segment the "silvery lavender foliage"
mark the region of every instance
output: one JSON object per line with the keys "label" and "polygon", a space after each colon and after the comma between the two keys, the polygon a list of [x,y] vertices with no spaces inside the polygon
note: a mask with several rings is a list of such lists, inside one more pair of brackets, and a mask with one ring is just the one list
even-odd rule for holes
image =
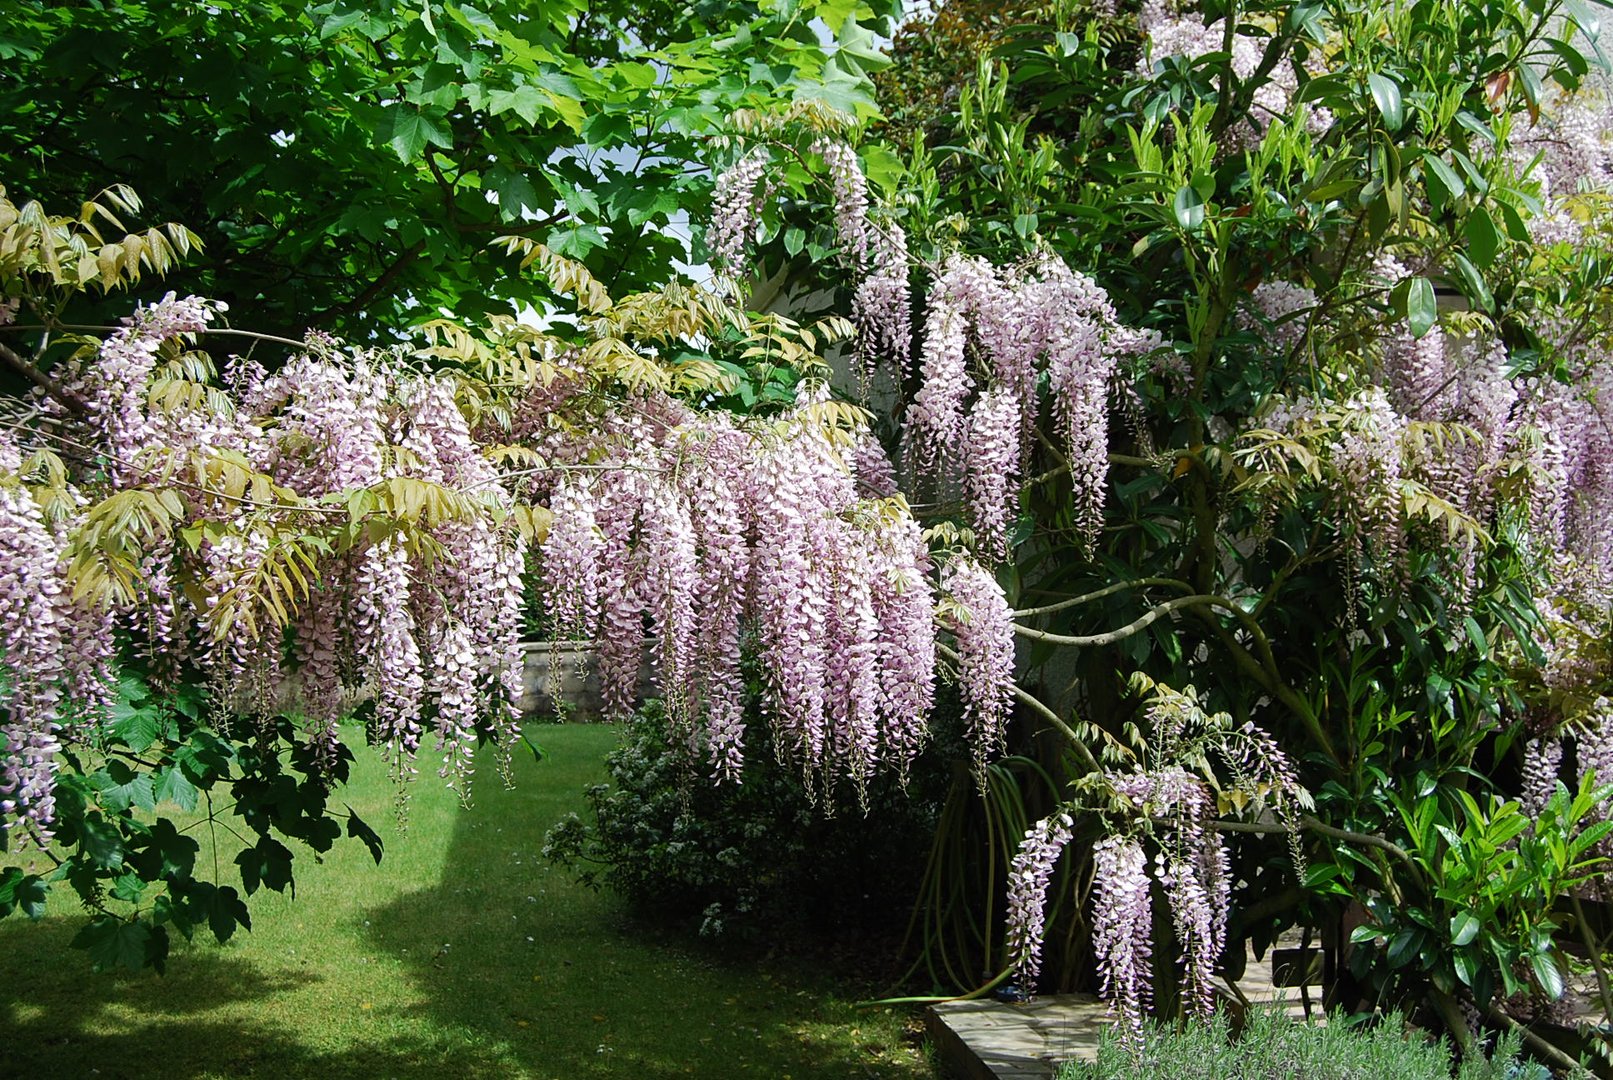
{"label": "silvery lavender foliage", "polygon": [[1003,744],[1010,705],[1013,699],[1014,636],[1011,610],[993,573],[969,556],[958,556],[944,568],[939,587],[952,601],[944,622],[957,640],[959,690],[964,704],[977,782],[983,785],[987,761]]}
{"label": "silvery lavender foliage", "polygon": [[1007,948],[1020,984],[1027,989],[1034,987],[1040,971],[1047,894],[1056,863],[1073,836],[1074,820],[1068,812],[1060,811],[1037,822],[1027,831],[1019,846],[1009,870],[1006,908]]}
{"label": "silvery lavender foliage", "polygon": [[730,168],[718,176],[713,190],[713,214],[707,237],[707,245],[718,260],[730,268],[737,267],[743,260],[750,244],[754,240],[758,213],[765,196],[758,186],[764,179],[768,157],[762,148],[753,148],[747,152]]}
{"label": "silvery lavender foliage", "polygon": [[1129,836],[1113,835],[1101,839],[1093,848],[1095,894],[1092,941],[1100,978],[1100,989],[1123,1028],[1122,1041],[1134,1048],[1141,1039],[1143,1020],[1151,1000],[1152,913],[1148,860],[1138,839]]}

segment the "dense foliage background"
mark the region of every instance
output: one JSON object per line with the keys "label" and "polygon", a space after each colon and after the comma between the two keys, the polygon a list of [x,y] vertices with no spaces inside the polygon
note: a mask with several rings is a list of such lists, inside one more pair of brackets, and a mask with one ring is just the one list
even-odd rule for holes
{"label": "dense foliage background", "polygon": [[[664,723],[600,807],[600,838],[628,819],[658,819],[652,832],[608,852],[617,880],[653,894],[695,865],[646,856],[700,815],[656,806],[664,776],[741,780],[762,747],[801,778],[762,798],[761,815],[854,802],[897,829],[882,785],[919,761],[939,677],[956,684],[964,734],[920,893],[930,975],[959,989],[1008,977],[1101,989],[1139,1046],[1145,1011],[1210,1013],[1213,976],[1295,923],[1322,930],[1332,1005],[1413,1005],[1470,1050],[1480,1030],[1527,1026],[1530,1049],[1556,1063],[1605,1048],[1595,1032],[1556,1030],[1570,997],[1613,1011],[1600,902],[1612,775],[1613,426],[1608,425],[1607,64],[1591,9],[1545,1],[1150,3],[1140,7],[942,5],[920,26],[845,3],[511,10],[460,5],[29,5],[1,32],[0,139],[19,149],[0,212],[1,355],[19,381],[0,437],[9,559],[5,837],[57,842],[59,873],[0,872],[0,914],[65,879],[97,913],[85,938],[102,964],[161,964],[167,925],[225,936],[249,917],[233,886],[198,873],[162,816],[217,785],[243,820],[242,890],[290,884],[290,837],[315,847],[368,828],[327,801],[344,762],[337,723],[354,693],[405,782],[422,750],[462,792],[476,742],[513,743],[510,701],[525,585],[536,581],[551,636],[596,641],[611,708],[628,713],[646,647],[659,665]],[[114,331],[105,321],[154,276],[229,303],[169,298]],[[269,365],[203,351],[209,337],[265,348]]]}

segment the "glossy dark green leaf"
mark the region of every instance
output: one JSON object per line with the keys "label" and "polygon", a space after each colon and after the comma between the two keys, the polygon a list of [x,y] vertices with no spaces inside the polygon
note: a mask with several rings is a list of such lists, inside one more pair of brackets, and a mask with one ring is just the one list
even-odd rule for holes
{"label": "glossy dark green leaf", "polygon": [[1529,954],[1529,965],[1537,986],[1548,1001],[1555,1001],[1562,997],[1565,987],[1562,973],[1553,955],[1542,950]]}
{"label": "glossy dark green leaf", "polygon": [[1482,274],[1464,254],[1459,252],[1453,253],[1452,261],[1465,293],[1476,308],[1490,313],[1494,308],[1494,300]]}
{"label": "glossy dark green leaf", "polygon": [[1425,277],[1420,276],[1410,280],[1406,296],[1406,311],[1411,332],[1414,338],[1422,338],[1438,320],[1437,298],[1431,282]]}
{"label": "glossy dark green leaf", "polygon": [[1177,224],[1184,230],[1190,231],[1202,224],[1205,214],[1204,201],[1200,194],[1190,185],[1183,185],[1176,193],[1173,203],[1173,211]]}
{"label": "glossy dark green leaf", "polygon": [[1469,217],[1465,229],[1469,255],[1478,268],[1487,268],[1492,264],[1503,241],[1502,237],[1487,209],[1479,205]]}
{"label": "glossy dark green leaf", "polygon": [[1388,76],[1378,73],[1369,73],[1367,78],[1370,91],[1387,128],[1392,132],[1398,131],[1404,124],[1404,108],[1399,84]]}

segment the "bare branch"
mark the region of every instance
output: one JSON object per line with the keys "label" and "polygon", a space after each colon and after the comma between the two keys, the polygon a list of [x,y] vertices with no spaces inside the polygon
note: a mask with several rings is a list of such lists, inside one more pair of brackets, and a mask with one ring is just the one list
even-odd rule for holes
{"label": "bare branch", "polygon": [[75,414],[82,416],[88,414],[88,405],[78,394],[58,382],[40,370],[23,357],[0,342],[0,360],[40,388],[53,399]]}

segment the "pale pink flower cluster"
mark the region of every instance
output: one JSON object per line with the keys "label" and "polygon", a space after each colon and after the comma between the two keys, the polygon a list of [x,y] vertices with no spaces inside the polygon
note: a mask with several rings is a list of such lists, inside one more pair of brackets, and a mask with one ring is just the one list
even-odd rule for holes
{"label": "pale pink flower cluster", "polygon": [[1012,701],[1015,651],[1012,614],[1002,589],[992,572],[967,555],[954,558],[943,571],[939,587],[952,603],[946,611],[945,624],[957,640],[958,683],[965,710],[977,781],[984,786],[986,763],[1004,746],[1007,722]]}
{"label": "pale pink flower cluster", "polygon": [[1542,812],[1558,784],[1563,752],[1563,741],[1560,735],[1533,737],[1525,743],[1520,794],[1520,806],[1526,816],[1537,818]]}
{"label": "pale pink flower cluster", "polygon": [[[555,520],[543,550],[543,584],[556,635],[596,640],[602,687],[611,712],[626,712],[639,697],[639,672],[647,651],[679,743],[704,757],[717,778],[738,779],[743,766],[745,713],[741,642],[752,636],[764,679],[764,709],[782,753],[817,778],[845,777],[860,789],[878,766],[903,770],[922,743],[934,692],[934,605],[926,544],[903,501],[858,493],[888,480],[889,464],[865,435],[845,449],[830,439],[813,414],[819,399],[808,394],[794,412],[775,422],[700,413],[650,396],[586,433],[588,473],[554,481],[549,498]],[[581,461],[576,447],[550,444],[551,461]]]}
{"label": "pale pink flower cluster", "polygon": [[80,377],[67,381],[88,405],[91,422],[112,460],[114,475],[127,479],[135,475],[141,451],[154,444],[155,426],[146,401],[148,383],[157,363],[157,352],[166,341],[203,331],[226,305],[192,296],[181,299],[170,293],[153,305],[138,307],[133,315],[123,320],[124,325],[103,343],[96,362],[85,367]]}
{"label": "pale pink flower cluster", "polygon": [[909,371],[912,331],[909,253],[906,234],[899,224],[891,223],[870,228],[868,268],[857,283],[853,301],[853,313],[858,329],[857,349],[861,364],[859,373],[865,392],[872,382],[874,368],[878,359],[887,358],[892,361],[899,378],[905,378]]}
{"label": "pale pink flower cluster", "polygon": [[968,469],[965,476],[966,497],[972,512],[977,551],[988,561],[1001,561],[1008,552],[1009,514],[1017,497],[1017,479],[1021,470],[1022,407],[1012,391],[1000,385],[988,388],[981,396],[969,419],[965,446]]}
{"label": "pale pink flower cluster", "polygon": [[[1175,56],[1191,60],[1222,51],[1225,45],[1225,20],[1206,23],[1199,12],[1179,9],[1171,0],[1145,0],[1139,13],[1139,25],[1149,39],[1140,65],[1145,72],[1157,68],[1158,62]],[[1294,113],[1293,99],[1298,90],[1298,79],[1289,63],[1280,61],[1253,92],[1249,114],[1228,130],[1235,148],[1257,147],[1267,126]],[[1231,70],[1239,80],[1249,80],[1258,70],[1267,39],[1236,32],[1231,41]],[[1301,104],[1307,128],[1314,133],[1325,132],[1332,122],[1332,114],[1326,109],[1309,109]],[[1311,74],[1323,74],[1322,49],[1312,49]]]}
{"label": "pale pink flower cluster", "polygon": [[[1604,696],[1598,696],[1586,715],[1580,719],[1575,736],[1575,752],[1578,784],[1592,782],[1598,787],[1613,783],[1613,702]],[[1592,853],[1599,857],[1613,859],[1613,838],[1605,838],[1593,846]],[[1603,802],[1592,810],[1591,820],[1599,822],[1610,819],[1607,803]],[[1610,886],[1605,877],[1596,884],[1605,899]]]}
{"label": "pale pink flower cluster", "polygon": [[868,201],[867,182],[855,151],[842,140],[825,137],[814,142],[812,150],[823,158],[828,168],[833,192],[836,230],[841,247],[853,265],[860,267],[866,262],[868,251]]}
{"label": "pale pink flower cluster", "polygon": [[1259,332],[1276,354],[1287,356],[1302,341],[1306,334],[1309,315],[1317,301],[1314,290],[1284,280],[1258,284],[1248,297],[1248,310],[1240,313],[1239,323],[1244,327]]}
{"label": "pale pink flower cluster", "polygon": [[[25,450],[9,432],[0,431],[0,668],[0,677],[9,684],[0,731],[0,827],[10,829],[27,820],[39,842],[48,843],[55,814],[55,777],[62,740],[80,728],[96,732],[110,705],[112,625],[109,613],[74,602],[66,577],[65,550],[71,521],[48,522],[30,486],[21,481]],[[70,489],[69,496],[75,504],[83,501]]]}
{"label": "pale pink flower cluster", "polygon": [[[177,460],[188,475],[257,473],[240,497],[205,484],[184,489],[185,516],[174,528],[207,526],[195,546],[164,538],[140,553],[141,595],[129,610],[116,613],[138,649],[162,657],[158,679],[192,663],[202,670],[220,705],[244,715],[300,714],[318,755],[330,761],[352,690],[375,700],[378,730],[400,776],[411,775],[423,731],[434,730],[443,774],[460,793],[467,793],[473,752],[484,734],[505,746],[516,736],[515,709],[520,694],[523,543],[508,519],[512,497],[470,430],[450,380],[422,376],[389,353],[349,355],[329,336],[310,335],[309,348],[272,376],[252,362],[232,361],[226,368],[223,403],[217,391],[158,403],[150,392],[154,378],[174,378],[180,367],[166,363],[165,342],[205,331],[218,305],[170,298],[136,314],[83,370],[65,377],[91,404],[92,426],[115,461],[114,482],[153,479]],[[278,598],[288,625],[284,632],[254,598],[265,583],[289,575],[310,583]],[[318,561],[312,575],[280,553],[288,538]]]}
{"label": "pale pink flower cluster", "polygon": [[1343,405],[1343,420],[1338,437],[1330,448],[1333,463],[1344,491],[1349,495],[1345,508],[1357,526],[1357,541],[1370,540],[1381,566],[1398,567],[1404,548],[1404,528],[1400,483],[1403,462],[1406,420],[1391,407],[1382,388],[1373,387],[1353,397]]}
{"label": "pale pink flower cluster", "polygon": [[1589,713],[1582,721],[1582,732],[1576,740],[1576,758],[1578,778],[1581,782],[1593,777],[1597,785],[1613,783],[1613,703],[1605,698],[1598,698]]}
{"label": "pale pink flower cluster", "polygon": [[425,693],[425,679],[415,619],[409,605],[415,574],[406,550],[392,539],[371,546],[362,554],[353,577],[352,610],[355,653],[370,671],[376,710],[376,728],[382,744],[400,778],[412,776],[422,730],[421,706]]}
{"label": "pale pink flower cluster", "polygon": [[1114,834],[1099,840],[1093,849],[1095,897],[1093,911],[1092,943],[1100,978],[1100,991],[1121,1021],[1123,1044],[1134,1047],[1141,1042],[1143,1020],[1152,999],[1152,909],[1147,857],[1138,838]]}
{"label": "pale pink flower cluster", "polygon": [[[1009,270],[997,270],[981,259],[953,256],[946,262],[930,293],[921,351],[922,384],[908,409],[904,434],[907,455],[917,471],[943,483],[963,479],[973,525],[988,540],[981,552],[999,558],[1004,552],[1001,529],[1018,491],[1023,445],[1039,412],[1037,384],[1045,371],[1055,424],[1073,479],[1076,527],[1090,544],[1100,529],[1107,474],[1109,397],[1119,358],[1155,348],[1159,339],[1121,327],[1106,294],[1090,277],[1072,271],[1050,255]],[[1009,432],[1008,415],[1017,415],[1017,430]]]}
{"label": "pale pink flower cluster", "polygon": [[740,265],[755,237],[760,208],[766,194],[760,187],[765,175],[768,157],[764,149],[754,148],[745,153],[735,164],[718,176],[714,186],[712,219],[707,233],[707,245],[717,260],[732,270]]}
{"label": "pale pink flower cluster", "polygon": [[1578,248],[1586,242],[1589,216],[1575,204],[1583,194],[1605,191],[1613,177],[1613,145],[1607,137],[1613,126],[1613,98],[1604,86],[1590,82],[1573,94],[1556,88],[1543,102],[1538,117],[1526,122],[1521,115],[1508,149],[1509,160],[1520,172],[1533,165],[1528,177],[1539,184],[1543,210],[1529,221],[1530,239],[1539,244],[1565,244]]}
{"label": "pale pink flower cluster", "polygon": [[1026,833],[1009,868],[1006,907],[1007,949],[1022,987],[1028,991],[1034,988],[1040,969],[1046,918],[1045,908],[1048,891],[1057,861],[1073,836],[1074,821],[1068,812],[1060,811],[1035,823]]}

